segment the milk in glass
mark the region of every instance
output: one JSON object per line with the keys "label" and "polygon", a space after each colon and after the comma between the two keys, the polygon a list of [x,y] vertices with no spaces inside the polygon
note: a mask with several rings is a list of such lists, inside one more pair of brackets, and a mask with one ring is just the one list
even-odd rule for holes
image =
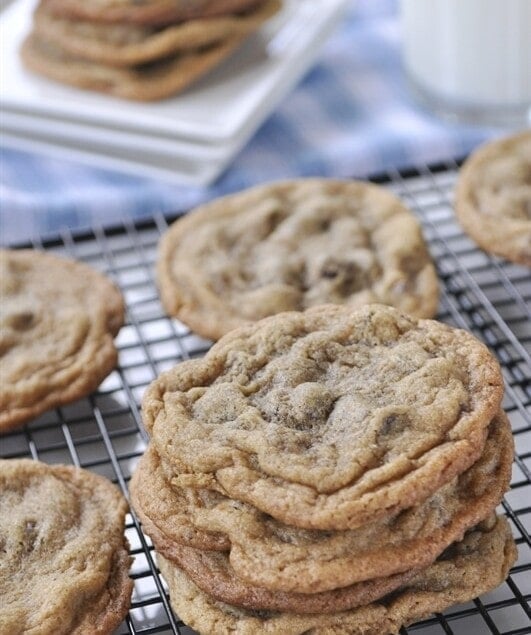
{"label": "milk in glass", "polygon": [[449,116],[498,123],[531,124],[531,0],[402,0],[403,51],[405,68],[416,93],[433,109]]}

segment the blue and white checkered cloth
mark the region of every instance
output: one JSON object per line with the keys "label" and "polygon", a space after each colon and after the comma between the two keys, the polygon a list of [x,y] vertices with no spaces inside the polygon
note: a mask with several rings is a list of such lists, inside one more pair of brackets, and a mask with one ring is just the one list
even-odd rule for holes
{"label": "blue and white checkered cloth", "polygon": [[400,46],[400,28],[396,0],[359,0],[354,3],[323,48],[316,64],[303,80],[277,108],[214,186],[207,188],[179,186],[88,167],[75,163],[8,149],[3,149],[0,167],[0,238],[6,243],[56,231],[63,226],[77,228],[151,215],[155,211],[169,212],[190,207],[210,198],[268,180],[313,175],[342,177],[363,176],[393,167],[403,167],[461,156],[497,131],[445,123],[416,105],[408,90],[401,65]]}

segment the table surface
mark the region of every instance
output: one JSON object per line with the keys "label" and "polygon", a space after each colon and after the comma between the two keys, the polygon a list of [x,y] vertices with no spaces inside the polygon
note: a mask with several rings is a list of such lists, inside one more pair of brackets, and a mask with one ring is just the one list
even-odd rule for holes
{"label": "table surface", "polygon": [[443,122],[416,104],[409,91],[401,64],[400,20],[396,0],[358,0],[349,6],[344,17],[323,47],[314,66],[264,123],[221,178],[210,188],[186,187],[135,177],[35,154],[3,148],[0,161],[0,241],[5,244],[55,232],[66,226],[71,229],[101,224],[186,209],[216,196],[269,180],[308,176],[361,177],[394,167],[398,168],[465,155],[480,142],[504,131]]}

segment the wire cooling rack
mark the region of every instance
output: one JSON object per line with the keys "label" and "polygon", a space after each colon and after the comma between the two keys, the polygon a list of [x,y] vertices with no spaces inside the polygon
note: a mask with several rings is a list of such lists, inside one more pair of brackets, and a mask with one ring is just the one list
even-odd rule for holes
{"label": "wire cooling rack", "polygon": [[[502,364],[506,385],[504,405],[512,424],[516,447],[512,486],[499,510],[509,517],[520,556],[507,581],[494,592],[402,630],[402,635],[414,634],[519,635],[531,632],[531,537],[531,278],[529,270],[488,256],[465,237],[455,221],[450,201],[459,164],[452,162],[429,167],[425,165],[406,172],[392,171],[372,179],[397,193],[418,214],[443,286],[438,319],[469,330],[490,347]],[[0,455],[7,458],[30,457],[50,463],[71,463],[106,476],[119,485],[126,495],[129,478],[148,441],[138,411],[143,390],[159,373],[182,360],[204,355],[210,343],[197,337],[181,324],[164,316],[152,276],[158,241],[171,220],[156,214],[149,221],[124,223],[111,228],[99,227],[78,234],[65,231],[51,238],[37,239],[15,247],[33,247],[80,259],[110,275],[122,289],[127,303],[127,324],[118,335],[119,365],[94,394],[71,405],[52,411],[24,428],[0,439]],[[150,540],[143,535],[136,519],[128,515],[126,532],[135,561],[131,572],[135,582],[132,609],[117,633],[121,635],[165,633],[193,634],[171,611],[165,586],[156,569]]]}

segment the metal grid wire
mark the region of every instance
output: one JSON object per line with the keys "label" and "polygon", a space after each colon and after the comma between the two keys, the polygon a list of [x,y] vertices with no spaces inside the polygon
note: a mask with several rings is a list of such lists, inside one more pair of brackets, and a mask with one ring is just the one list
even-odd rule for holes
{"label": "metal grid wire", "polygon": [[[520,554],[507,582],[485,596],[402,630],[421,634],[520,635],[531,632],[531,537],[531,277],[526,269],[491,257],[476,248],[455,223],[450,200],[459,164],[452,162],[435,166],[422,166],[406,172],[391,171],[372,180],[394,191],[411,206],[420,219],[443,286],[438,319],[469,330],[490,347],[502,364],[506,385],[505,408],[511,421],[517,446],[511,488],[499,510],[509,517]],[[71,405],[52,411],[24,428],[1,438],[0,453],[5,458],[30,457],[50,463],[71,463],[106,476],[119,485],[126,495],[129,478],[148,441],[138,411],[143,390],[159,373],[182,360],[204,355],[210,344],[163,314],[154,282],[153,272],[158,238],[172,220],[156,214],[151,220],[140,222],[125,222],[117,228],[94,227],[83,234],[66,231],[50,239],[38,239],[16,247],[36,247],[79,259],[107,273],[122,288],[127,304],[127,323],[118,336],[119,366],[103,383],[98,392]],[[131,572],[135,582],[132,609],[118,634],[192,633],[171,611],[165,585],[159,576],[152,555],[152,546],[134,517],[128,515],[126,532],[135,561]]]}

